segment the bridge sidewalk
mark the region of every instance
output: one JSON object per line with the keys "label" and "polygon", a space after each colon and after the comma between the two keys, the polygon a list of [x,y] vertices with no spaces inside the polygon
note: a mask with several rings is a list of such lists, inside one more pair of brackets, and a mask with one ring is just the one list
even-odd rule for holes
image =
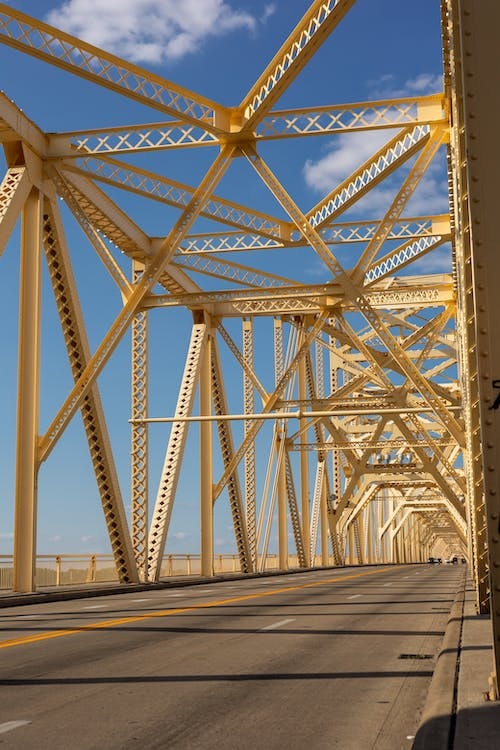
{"label": "bridge sidewalk", "polygon": [[474,585],[467,579],[463,591],[459,592],[450,614],[441,652],[438,659],[421,722],[412,750],[498,750],[500,746],[500,702],[489,701],[489,680],[493,667],[492,630],[489,616],[476,614]]}

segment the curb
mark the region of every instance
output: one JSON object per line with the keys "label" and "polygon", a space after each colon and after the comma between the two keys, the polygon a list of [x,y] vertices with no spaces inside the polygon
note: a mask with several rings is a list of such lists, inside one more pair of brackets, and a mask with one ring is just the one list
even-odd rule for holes
{"label": "curb", "polygon": [[422,715],[421,722],[411,750],[449,750],[452,746],[456,715],[456,695],[464,609],[466,578],[464,574],[462,585],[456,596],[449,615],[441,649],[439,654]]}

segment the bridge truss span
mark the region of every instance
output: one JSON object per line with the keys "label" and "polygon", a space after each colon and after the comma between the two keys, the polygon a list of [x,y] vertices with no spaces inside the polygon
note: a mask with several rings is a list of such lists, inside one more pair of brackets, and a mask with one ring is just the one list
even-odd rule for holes
{"label": "bridge truss span", "polygon": [[[494,612],[494,636],[500,640],[499,518],[497,473],[500,352],[493,336],[498,259],[493,260],[494,181],[500,160],[498,140],[485,121],[500,108],[500,95],[484,90],[485,70],[500,70],[498,45],[481,43],[500,20],[495,0],[441,0],[441,18],[435,18],[444,86],[417,96],[399,92],[361,100],[358,84],[351,102],[331,101],[336,88],[322,87],[323,102],[301,101],[303,75],[319,78],[342,38],[363,15],[354,0],[312,0],[301,18],[276,41],[274,55],[236,105],[199,94],[0,3],[0,52],[30,60],[33,81],[57,98],[55,82],[74,80],[75,106],[60,125],[31,120],[28,91],[18,104],[16,90],[0,93],[0,140],[3,151],[0,199],[0,276],[18,293],[17,412],[6,429],[16,447],[10,503],[15,520],[13,587],[24,593],[36,588],[37,524],[50,503],[50,478],[67,476],[57,463],[83,449],[120,582],[155,581],[165,574],[162,561],[177,539],[188,540],[201,555],[201,573],[210,576],[221,527],[243,573],[262,571],[273,554],[284,569],[292,555],[301,566],[425,561],[430,556],[468,558],[476,582],[478,610]],[[100,103],[106,93],[121,104],[107,127],[97,106],[91,115],[76,100],[93,90]],[[315,165],[334,164],[328,177],[307,185],[303,177]],[[14,256],[20,261],[20,286],[10,280]],[[76,490],[79,516],[87,511]]]}

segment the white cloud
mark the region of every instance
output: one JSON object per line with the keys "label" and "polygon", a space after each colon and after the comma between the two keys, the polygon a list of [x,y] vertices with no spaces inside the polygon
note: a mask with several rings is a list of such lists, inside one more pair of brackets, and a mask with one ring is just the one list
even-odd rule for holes
{"label": "white cloud", "polygon": [[376,98],[396,98],[409,97],[415,95],[421,96],[431,94],[439,93],[443,88],[443,79],[441,74],[421,73],[414,77],[406,80],[403,84],[398,83],[396,76],[392,74],[387,74],[379,78],[368,82],[371,97]]}
{"label": "white cloud", "polygon": [[328,146],[326,155],[317,161],[307,160],[303,168],[303,172],[307,186],[319,192],[328,192],[340,183],[392,138],[392,131],[370,131],[348,134],[339,134]]}
{"label": "white cloud", "polygon": [[[307,160],[303,168],[303,172],[306,183],[313,190],[324,195],[330,192],[368,160],[393,137],[393,131],[367,131],[353,134],[341,134],[328,144],[326,155],[316,161]],[[442,159],[436,158],[425,172],[404,210],[405,216],[415,216],[444,213],[449,211],[447,177]],[[361,214],[370,218],[385,213],[389,208],[396,195],[401,181],[410,168],[411,161],[399,167],[400,178],[389,177],[357,201],[354,210],[357,215]]]}
{"label": "white cloud", "polygon": [[275,3],[271,3],[267,5],[266,5],[260,19],[261,23],[265,23],[276,11],[276,7]]}
{"label": "white cloud", "polygon": [[54,535],[56,536],[49,537],[48,540],[49,542],[54,543],[59,543],[63,541],[63,537],[60,535]]}
{"label": "white cloud", "polygon": [[[249,13],[234,9],[224,0],[67,0],[61,6],[49,12],[45,19],[51,24],[94,45],[134,62],[155,63],[178,59],[190,53],[196,52],[205,39],[216,36],[221,36],[241,28],[251,32],[256,30],[257,19]],[[274,12],[273,4],[265,8],[263,22]]]}
{"label": "white cloud", "polygon": [[81,537],[81,542],[85,544],[95,539],[95,537],[90,535],[85,535]]}
{"label": "white cloud", "polygon": [[183,540],[188,538],[193,535],[188,532],[179,531],[174,533],[170,536],[178,540]]}
{"label": "white cloud", "polygon": [[5,540],[10,540],[14,538],[14,533],[13,531],[11,532],[1,532],[0,535],[0,539]]}

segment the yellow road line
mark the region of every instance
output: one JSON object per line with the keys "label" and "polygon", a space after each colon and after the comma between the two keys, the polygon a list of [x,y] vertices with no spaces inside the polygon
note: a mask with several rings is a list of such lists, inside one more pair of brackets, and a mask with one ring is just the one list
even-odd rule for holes
{"label": "yellow road line", "polygon": [[365,577],[387,571],[386,569],[377,569],[366,572],[331,578],[324,581],[308,583],[259,592],[235,597],[192,605],[186,607],[164,610],[138,615],[129,616],[117,619],[103,621],[50,632],[26,636],[10,640],[0,641],[0,649],[8,648],[47,640],[99,629],[110,629],[121,625],[133,623],[155,618],[159,618],[240,602],[307,588],[322,586],[333,583]]}

